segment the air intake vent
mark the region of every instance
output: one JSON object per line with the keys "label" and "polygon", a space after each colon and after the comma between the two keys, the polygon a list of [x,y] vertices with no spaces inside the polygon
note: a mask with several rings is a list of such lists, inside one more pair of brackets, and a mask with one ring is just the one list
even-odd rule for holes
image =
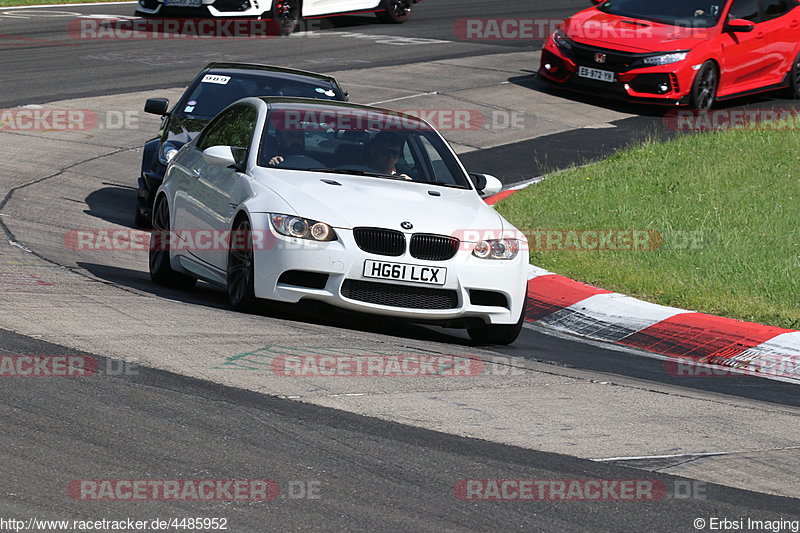
{"label": "air intake vent", "polygon": [[355,228],[353,232],[355,240],[360,249],[366,252],[379,255],[392,256],[396,257],[404,254],[406,249],[406,242],[404,234],[399,231],[379,228]]}
{"label": "air intake vent", "polygon": [[347,279],[342,285],[341,293],[343,297],[353,300],[398,308],[431,310],[438,309],[454,309],[458,307],[458,294],[455,290],[439,289],[353,280]]}

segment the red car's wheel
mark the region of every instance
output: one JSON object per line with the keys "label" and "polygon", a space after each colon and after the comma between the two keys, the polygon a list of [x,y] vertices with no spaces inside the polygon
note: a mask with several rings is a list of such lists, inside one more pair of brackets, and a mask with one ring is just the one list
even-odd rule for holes
{"label": "red car's wheel", "polygon": [[790,85],[787,95],[790,98],[796,99],[800,98],[800,53],[793,62],[789,77]]}
{"label": "red car's wheel", "polygon": [[710,109],[716,101],[719,78],[716,65],[711,61],[706,61],[699,70],[692,86],[690,96],[690,105],[693,109],[704,110]]}

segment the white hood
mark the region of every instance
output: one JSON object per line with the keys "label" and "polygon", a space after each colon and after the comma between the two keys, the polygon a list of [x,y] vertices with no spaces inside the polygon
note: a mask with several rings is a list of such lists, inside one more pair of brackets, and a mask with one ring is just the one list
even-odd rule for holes
{"label": "white hood", "polygon": [[[336,228],[351,229],[355,227],[379,227],[401,230],[401,222],[410,222],[414,227],[408,232],[431,233],[449,235],[468,229],[495,230],[510,229],[503,218],[483,202],[474,190],[459,189],[385,178],[299,171],[257,168],[253,176],[263,185],[268,187],[281,197],[296,211],[292,214],[327,223]],[[323,180],[336,182],[340,185],[328,184]],[[431,195],[429,191],[440,194],[440,196]]]}

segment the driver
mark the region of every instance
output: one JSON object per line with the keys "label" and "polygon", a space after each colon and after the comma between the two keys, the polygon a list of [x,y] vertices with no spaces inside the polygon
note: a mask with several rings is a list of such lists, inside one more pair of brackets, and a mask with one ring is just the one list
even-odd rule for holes
{"label": "driver", "polygon": [[[396,175],[397,172],[395,167],[402,153],[405,142],[404,137],[396,132],[380,131],[367,146],[366,155],[366,166],[372,170],[379,173],[391,175]],[[410,180],[411,178],[404,174],[399,176]]]}
{"label": "driver", "polygon": [[277,166],[284,162],[286,157],[298,155],[303,155],[305,151],[305,134],[303,130],[285,129],[277,129],[276,134],[277,142],[279,155],[274,156],[267,162],[271,166]]}

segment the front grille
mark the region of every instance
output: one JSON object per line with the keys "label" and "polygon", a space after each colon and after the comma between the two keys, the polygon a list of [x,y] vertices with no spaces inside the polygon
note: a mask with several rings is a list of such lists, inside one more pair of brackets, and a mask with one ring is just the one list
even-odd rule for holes
{"label": "front grille", "polygon": [[413,234],[410,245],[410,253],[412,257],[422,260],[439,261],[448,260],[455,256],[460,245],[459,239],[442,235],[424,234]]}
{"label": "front grille", "polygon": [[379,228],[355,228],[353,232],[355,240],[360,249],[366,252],[381,255],[398,257],[405,253],[406,245],[405,235],[399,231]]}
{"label": "front grille", "polygon": [[234,12],[243,11],[250,8],[251,6],[250,2],[246,0],[216,0],[213,4],[216,9],[223,12]]}
{"label": "front grille", "polygon": [[[571,53],[575,62],[579,65],[617,72],[625,72],[635,67],[634,62],[642,58],[654,54],[641,54],[624,52],[585,45],[573,42]],[[599,64],[595,59],[595,54],[605,54],[605,62]]]}
{"label": "front grille", "polygon": [[343,297],[353,300],[392,307],[412,309],[454,309],[458,307],[458,294],[455,290],[439,289],[353,280],[347,279],[342,284],[341,293]]}

